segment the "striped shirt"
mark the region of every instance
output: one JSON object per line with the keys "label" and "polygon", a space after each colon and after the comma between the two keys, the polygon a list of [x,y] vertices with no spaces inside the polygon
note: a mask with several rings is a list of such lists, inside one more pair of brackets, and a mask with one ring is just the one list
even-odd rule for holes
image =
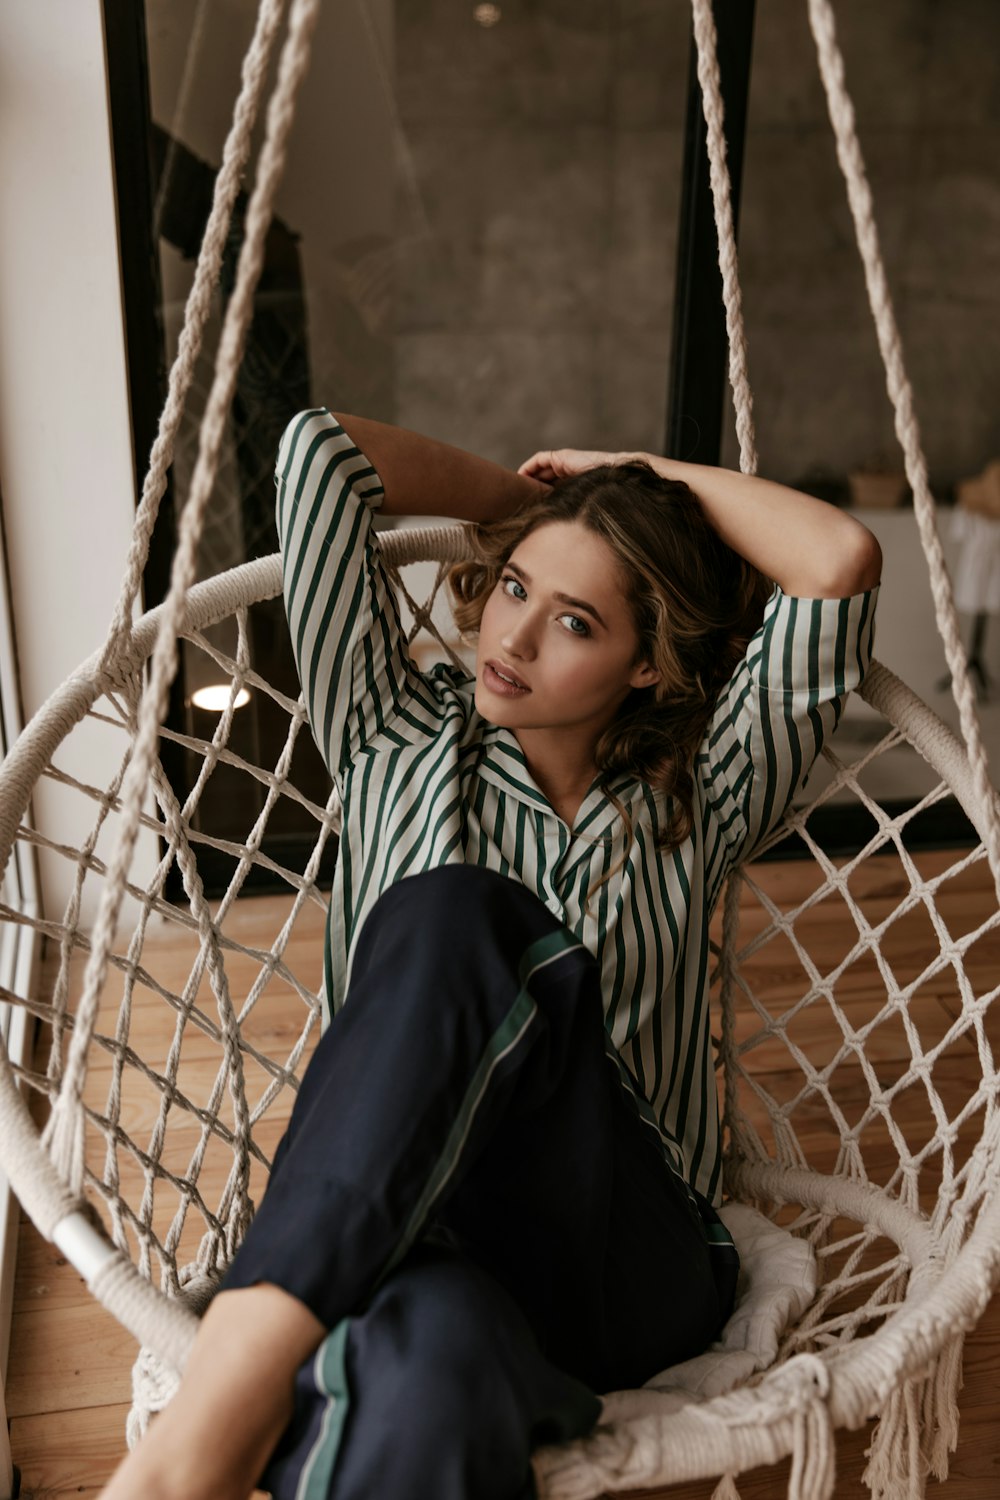
{"label": "striped shirt", "polygon": [[[630,808],[635,829],[626,851],[624,823],[600,786],[592,785],[570,829],[534,782],[513,731],[485,720],[475,708],[475,677],[449,663],[421,673],[410,656],[371,520],[384,495],[378,474],[329,412],[321,408],[294,417],[282,437],[277,460],[277,520],[283,560],[284,593],[293,644],[313,733],[343,801],[343,825],[330,908],[325,961],[325,1018],[344,1001],[356,938],[371,907],[389,884],[450,861],[480,864],[523,882],[595,954],[601,968],[606,1027],[614,1047],[648,1105],[668,1157],[687,1182],[714,1205],[722,1201],[721,1140],[708,1002],[709,922],[726,874],[776,825],[840,717],[847,693],[860,684],[870,662],[878,587],[842,600],[788,597],[775,585],[758,631],[718,699],[694,762],[694,829],[683,845],[666,855],[654,847],[668,810],[665,794],[627,773],[612,777],[609,788]],[[588,886],[624,856],[624,866],[585,901]]]}

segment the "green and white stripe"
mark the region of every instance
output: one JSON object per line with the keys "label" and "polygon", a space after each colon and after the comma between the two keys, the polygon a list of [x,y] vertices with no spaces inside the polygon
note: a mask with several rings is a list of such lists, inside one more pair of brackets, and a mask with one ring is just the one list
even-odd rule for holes
{"label": "green and white stripe", "polygon": [[[624,825],[604,792],[592,787],[570,830],[533,780],[513,732],[486,722],[474,707],[474,679],[448,664],[421,674],[409,657],[393,590],[385,575],[371,521],[383,494],[377,473],[332,416],[323,409],[296,416],[283,435],[277,462],[277,508],[287,612],[313,733],[343,797],[344,819],[327,939],[326,1001],[334,1011],[344,1002],[356,936],[375,901],[391,883],[450,861],[480,864],[524,882],[600,961],[608,1032],[654,1112],[662,1138],[690,1182],[716,1205],[721,1201],[721,1143],[707,995],[710,918],[727,870],[776,824],[839,719],[847,692],[860,685],[871,658],[877,587],[848,599],[794,599],[775,586],[763,622],[717,704],[695,762],[696,824],[684,847],[664,856],[654,846],[668,809],[663,794],[628,775],[614,779],[610,787],[630,808],[636,826],[631,846],[623,850]],[[583,906],[586,890],[625,853],[626,865]]]}
{"label": "green and white stripe", "polygon": [[295,1500],[328,1500],[333,1471],[339,1451],[350,1403],[350,1394],[346,1368],[346,1350],[351,1320],[347,1318],[336,1325],[316,1351],[312,1366],[313,1379],[317,1390],[326,1399],[316,1439],[299,1474]]}

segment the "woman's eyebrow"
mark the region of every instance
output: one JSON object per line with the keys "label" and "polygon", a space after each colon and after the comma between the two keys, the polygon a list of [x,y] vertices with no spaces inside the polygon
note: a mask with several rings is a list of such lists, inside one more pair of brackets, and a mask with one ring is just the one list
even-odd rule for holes
{"label": "woman's eyebrow", "polygon": [[[605,630],[609,629],[596,607],[589,603],[558,592],[551,596],[556,600],[567,604],[590,614]],[[517,575],[525,584],[530,586],[531,580],[524,570],[509,560],[506,565],[509,570]]]}

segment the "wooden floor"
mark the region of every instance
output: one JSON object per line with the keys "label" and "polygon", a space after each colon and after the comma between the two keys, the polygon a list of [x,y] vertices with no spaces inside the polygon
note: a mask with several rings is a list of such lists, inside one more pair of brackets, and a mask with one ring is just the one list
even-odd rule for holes
{"label": "wooden floor", "polygon": [[[15,1298],[8,1400],[14,1461],[22,1468],[22,1495],[38,1500],[94,1497],[122,1454],[135,1344],[88,1295],[78,1277],[29,1224],[22,1224]],[[967,1339],[960,1444],[945,1492],[949,1500],[989,1500],[1000,1495],[1000,1301],[994,1300],[980,1326]],[[987,868],[982,861],[956,882],[949,927],[984,919],[996,905]],[[860,1481],[869,1430],[839,1435],[837,1500],[868,1495]],[[809,889],[811,865],[792,862],[757,867],[757,876],[775,900],[784,905]],[[865,878],[866,915],[877,921],[880,905],[899,898],[900,865],[869,861]],[[259,931],[268,944],[286,909],[272,897],[241,901],[237,918],[249,944]],[[317,911],[304,917],[293,938],[305,982],[318,983],[322,915]],[[792,993],[799,982],[785,954],[760,960],[758,994]],[[785,1493],[788,1463],[742,1477],[739,1490],[746,1500],[760,1500]],[[899,965],[911,960],[917,973],[935,951],[936,939],[929,921],[919,932],[909,930],[897,956]],[[828,909],[816,910],[833,962],[854,936],[846,907],[832,923]],[[152,1055],[161,1055],[171,1019],[168,1007],[148,1007],[141,1020]],[[954,1001],[942,990],[921,1001],[921,1025],[944,1028],[954,1015]],[[166,963],[176,962],[179,975],[190,956],[178,951],[175,931],[153,932],[149,944],[160,943]],[[656,1492],[673,1500],[708,1500],[714,1484],[704,1482]],[[916,861],[925,877],[954,863],[955,853],[921,855]],[[993,987],[1000,948],[984,952],[983,989]],[[968,1079],[974,1078],[978,1059],[970,1043],[967,1054]],[[235,995],[243,982],[238,964],[229,965]],[[827,1122],[824,1149],[836,1150]],[[879,1051],[879,1066],[887,1066],[887,1045]],[[822,1028],[814,1034],[817,1047],[823,1047]]]}

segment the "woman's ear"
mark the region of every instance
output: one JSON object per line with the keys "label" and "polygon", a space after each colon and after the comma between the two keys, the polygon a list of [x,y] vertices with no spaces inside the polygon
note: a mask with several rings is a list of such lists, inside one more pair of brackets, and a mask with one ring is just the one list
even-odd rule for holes
{"label": "woman's ear", "polygon": [[661,672],[647,662],[643,662],[634,668],[629,680],[629,685],[634,688],[643,688],[651,686],[660,680]]}

